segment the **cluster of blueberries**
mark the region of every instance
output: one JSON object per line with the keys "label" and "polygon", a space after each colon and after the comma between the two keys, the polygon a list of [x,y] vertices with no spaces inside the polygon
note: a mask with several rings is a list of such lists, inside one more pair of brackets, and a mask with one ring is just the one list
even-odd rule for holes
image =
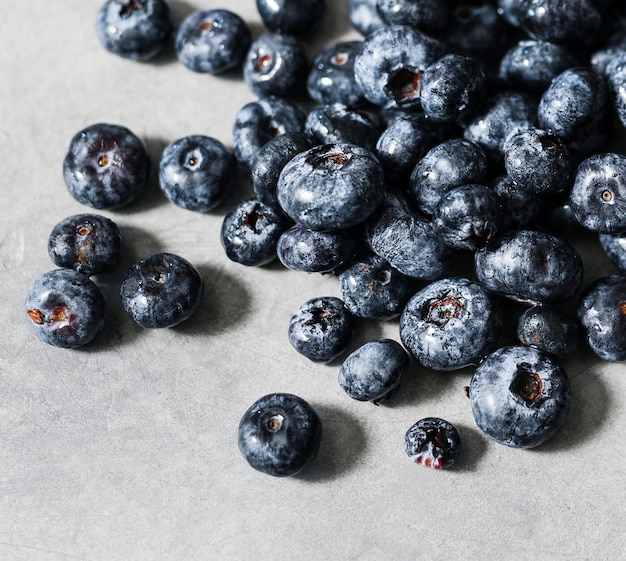
{"label": "cluster of blueberries", "polygon": [[[224,217],[220,240],[229,259],[246,266],[261,266],[276,260],[296,272],[337,275],[342,298],[320,297],[305,302],[289,321],[288,338],[295,350],[313,362],[328,363],[347,353],[357,320],[399,320],[399,342],[388,338],[369,341],[342,359],[338,383],[352,399],[378,403],[398,388],[412,356],[422,367],[444,372],[477,366],[466,390],[477,426],[494,441],[516,448],[537,447],[558,432],[569,412],[570,384],[558,360],[573,353],[582,332],[593,352],[606,361],[626,361],[626,275],[616,274],[598,280],[583,290],[583,258],[565,238],[579,230],[596,233],[607,256],[626,274],[626,157],[607,150],[615,123],[626,125],[626,11],[619,0],[349,0],[349,18],[364,39],[333,43],[309,62],[302,34],[321,24],[327,12],[324,0],[257,0],[257,9],[269,31],[254,41],[245,20],[225,9],[194,11],[179,24],[174,42],[177,58],[192,71],[218,74],[237,67],[258,99],[240,108],[233,126],[233,152],[214,138],[196,135],[179,139],[164,149],[158,169],[159,185],[172,204],[203,213],[221,203],[241,168],[248,170],[254,196],[235,205]],[[119,260],[121,236],[112,221],[91,213],[67,218],[50,234],[50,256],[61,269],[40,276],[29,292],[26,311],[37,334],[48,343],[71,348],[89,342],[103,326],[103,298],[89,277]],[[139,139],[125,127],[96,123],[73,137],[63,167],[70,194],[94,209],[116,209],[129,203],[144,189],[151,164]],[[257,400],[241,418],[238,447],[251,465],[262,472],[282,476],[299,472],[315,454],[321,438],[321,420],[310,404],[292,394],[272,394]],[[151,328],[172,326],[189,317],[202,299],[203,282],[195,267],[177,255],[155,254],[138,261],[129,271],[120,291],[124,309],[140,325]],[[96,31],[105,48],[120,56],[147,62],[158,56],[175,32],[166,0],[108,0],[99,12]],[[439,469],[454,465],[462,445],[458,430],[444,419],[429,417],[413,425],[405,434],[405,453],[416,462]],[[504,305],[512,300],[527,306],[517,322],[518,345],[501,345]],[[578,296],[577,319],[560,309]],[[469,259],[474,263],[463,276],[454,272]]]}

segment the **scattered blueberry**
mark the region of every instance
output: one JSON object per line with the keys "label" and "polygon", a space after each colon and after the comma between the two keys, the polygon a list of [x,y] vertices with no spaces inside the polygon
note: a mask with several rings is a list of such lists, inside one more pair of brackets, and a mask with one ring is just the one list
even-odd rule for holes
{"label": "scattered blueberry", "polygon": [[456,464],[462,448],[462,442],[460,434],[456,427],[444,419],[433,417],[428,417],[418,421],[407,430],[404,440],[405,451],[408,457],[417,464],[436,469],[447,469]]}

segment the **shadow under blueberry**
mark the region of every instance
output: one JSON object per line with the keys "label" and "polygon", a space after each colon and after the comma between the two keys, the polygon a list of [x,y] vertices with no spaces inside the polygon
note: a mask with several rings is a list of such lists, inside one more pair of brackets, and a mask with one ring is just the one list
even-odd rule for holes
{"label": "shadow under blueberry", "polygon": [[333,406],[321,406],[315,408],[322,421],[322,436],[320,446],[315,458],[299,473],[294,476],[302,481],[315,482],[324,482],[338,477],[354,468],[360,458],[364,453],[367,447],[366,433],[358,420],[347,412]]}
{"label": "shadow under blueberry", "polygon": [[488,442],[488,438],[475,426],[470,426],[463,424],[455,424],[461,436],[462,448],[457,463],[451,468],[456,471],[473,472],[479,470],[480,462],[486,451]]}

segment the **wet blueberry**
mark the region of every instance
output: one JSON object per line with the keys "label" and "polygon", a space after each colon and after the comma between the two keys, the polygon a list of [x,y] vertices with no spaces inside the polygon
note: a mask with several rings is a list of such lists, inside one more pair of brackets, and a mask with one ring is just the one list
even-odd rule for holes
{"label": "wet blueberry", "polygon": [[409,366],[409,356],[402,346],[394,340],[384,338],[370,341],[360,346],[346,357],[340,367],[338,377],[339,384],[346,393],[352,398],[359,401],[370,401],[376,404],[390,395],[400,384],[405,373]]}
{"label": "wet blueberry", "polygon": [[326,0],[256,0],[256,7],[266,27],[275,33],[296,34],[304,32],[315,26],[326,14]]}
{"label": "wet blueberry", "polygon": [[264,396],[253,403],[241,418],[238,429],[238,445],[242,454],[251,467],[265,474],[275,476],[291,476],[301,471],[315,456],[320,444],[322,433],[322,425],[320,417],[308,402],[293,394],[277,393]]}
{"label": "wet blueberry", "polygon": [[572,352],[576,348],[578,341],[578,324],[572,317],[552,306],[541,305],[529,308],[518,318],[517,327],[517,337],[522,344],[536,348],[558,358],[564,357]]}
{"label": "wet blueberry", "polygon": [[373,152],[379,135],[378,124],[365,113],[350,109],[343,104],[319,105],[310,111],[305,122],[305,132],[318,144],[356,144]]}
{"label": "wet blueberry", "polygon": [[172,327],[191,317],[201,303],[204,289],[203,280],[197,269],[185,259],[177,255],[169,253],[153,253],[133,263],[127,272],[120,290],[120,296],[123,309],[142,328],[163,328]]}
{"label": "wet blueberry", "polygon": [[98,123],[87,127],[73,136],[63,162],[63,175],[70,194],[79,202],[96,209],[115,209],[129,204],[145,189],[150,173],[151,165],[149,156],[141,140],[126,127],[113,124]]}
{"label": "wet blueberry", "polygon": [[71,269],[57,269],[43,274],[34,281],[28,291],[25,303],[25,311],[32,329],[38,338],[49,345],[65,348],[77,348],[90,342],[103,330],[105,315],[105,303],[103,295],[97,285],[85,275]]}
{"label": "wet blueberry", "polygon": [[407,430],[404,440],[405,451],[408,457],[417,464],[436,469],[444,469],[452,467],[457,461],[462,448],[462,442],[460,434],[456,427],[444,419],[433,417],[428,417],[418,421]]}
{"label": "wet blueberry", "polygon": [[79,214],[67,217],[54,226],[48,240],[48,252],[51,259],[58,267],[70,268],[89,276],[110,271],[119,263],[122,255],[122,235],[117,225],[111,219],[95,214]]}

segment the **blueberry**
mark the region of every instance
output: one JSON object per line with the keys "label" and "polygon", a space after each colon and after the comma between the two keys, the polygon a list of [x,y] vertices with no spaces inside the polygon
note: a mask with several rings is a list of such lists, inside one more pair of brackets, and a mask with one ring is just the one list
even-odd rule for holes
{"label": "blueberry", "polygon": [[437,469],[447,469],[457,463],[462,447],[462,441],[459,431],[454,425],[443,419],[435,417],[428,417],[418,421],[407,430],[404,440],[405,453],[414,463]]}
{"label": "blueberry", "polygon": [[595,232],[604,233],[619,233],[626,230],[626,156],[616,153],[601,153],[593,155],[582,161],[576,172],[570,192],[570,202],[573,213],[582,226]]}
{"label": "blueberry", "polygon": [[409,366],[409,358],[402,345],[391,339],[383,338],[367,342],[359,347],[344,359],[341,365],[338,376],[339,384],[349,397],[359,401],[370,401],[376,404],[390,395],[400,384],[405,373]]}
{"label": "blueberry", "polygon": [[406,25],[420,30],[429,33],[435,34],[439,31],[446,25],[449,15],[448,0],[377,0],[376,7],[379,15],[383,22],[388,25]]}
{"label": "blueberry", "polygon": [[276,247],[279,239],[284,230],[289,226],[283,215],[255,199],[246,199],[233,206],[223,219],[221,230],[221,242],[227,256],[230,260],[246,266],[261,266],[269,263],[276,259]]}
{"label": "blueberry", "polygon": [[578,316],[582,325],[587,342],[595,354],[604,360],[612,362],[621,362],[626,361],[626,277],[623,273],[601,278],[596,281],[586,288],[580,299],[578,309]]}
{"label": "blueberry", "polygon": [[124,58],[141,61],[148,61],[153,59],[161,53],[170,38],[173,28],[170,8],[166,0],[107,0],[101,7],[98,13],[96,21],[96,30],[98,38],[105,49],[114,54]]}
{"label": "blueberry", "polygon": [[272,96],[287,97],[296,95],[304,91],[309,70],[309,63],[305,45],[293,35],[265,33],[253,41],[247,54],[243,66],[243,76],[246,83],[252,92],[259,97]]}
{"label": "blueberry", "polygon": [[578,324],[572,317],[552,306],[541,305],[529,308],[518,318],[516,331],[519,341],[524,345],[534,347],[550,355],[560,358],[572,353],[578,344]]}
{"label": "blueberry", "polygon": [[432,282],[413,295],[401,313],[399,328],[402,342],[421,365],[439,371],[448,371],[460,369],[472,364],[477,364],[494,349],[499,337],[501,328],[501,310],[495,298],[476,282],[460,277],[449,277]]}
{"label": "blueberry", "polygon": [[201,135],[191,135],[179,139],[167,145],[161,156],[159,170],[159,184],[162,191],[171,202],[180,207],[192,211],[207,212],[218,205],[235,182],[237,170],[237,163],[233,154],[217,139]]}
{"label": "blueberry", "polygon": [[343,301],[335,297],[320,297],[308,300],[299,308],[289,321],[288,334],[288,340],[296,351],[312,361],[325,363],[334,359],[345,350],[353,337],[354,329],[354,319],[352,315],[344,305]]}
{"label": "blueberry", "polygon": [[378,124],[365,113],[350,109],[343,104],[319,105],[310,111],[305,122],[305,132],[318,144],[339,144],[343,143],[356,144],[373,152],[379,135]]}
{"label": "blueberry", "polygon": [[517,229],[527,225],[537,217],[543,208],[543,197],[537,193],[533,193],[525,189],[518,183],[504,174],[493,179],[490,183],[494,191],[500,199],[503,209],[503,226],[502,231],[509,229]]}
{"label": "blueberry", "polygon": [[284,99],[273,96],[248,103],[238,111],[233,125],[234,151],[237,160],[242,164],[249,167],[254,159],[259,149],[271,140],[287,132],[303,133],[306,116],[298,106]]}
{"label": "blueberry", "polygon": [[548,355],[534,348],[521,346],[508,346],[494,351],[474,372],[468,390],[473,416],[478,427],[490,438],[499,443],[516,448],[531,448],[540,445],[555,435],[565,422],[570,408],[570,384],[566,373],[556,361]]}
{"label": "blueberry", "polygon": [[63,175],[70,194],[80,203],[95,209],[115,209],[126,205],[133,201],[146,187],[149,178],[151,166],[149,155],[140,139],[125,127],[113,124],[98,123],[87,127],[73,136],[63,162]]}
{"label": "blueberry", "polygon": [[179,26],[175,41],[175,47],[178,60],[191,71],[202,73],[218,74],[241,65],[251,44],[251,32],[246,22],[238,15],[228,10],[220,9],[194,11],[185,18]]}
{"label": "blueberry", "polygon": [[334,232],[319,232],[296,224],[283,232],[278,240],[276,250],[279,259],[284,266],[290,269],[310,273],[330,273],[334,272],[351,259],[355,251],[357,242],[354,236],[349,232],[344,231]]}
{"label": "blueberry", "polygon": [[312,148],[295,156],[283,169],[280,175],[277,188],[278,201],[283,209],[296,223],[314,230],[335,231],[350,228],[365,221],[376,209],[384,195],[384,173],[380,164],[376,158],[370,151],[353,144],[327,144]]}
{"label": "blueberry", "polygon": [[626,232],[622,233],[614,234],[599,234],[599,240],[600,244],[605,253],[614,265],[619,268],[622,272],[626,273]]}
{"label": "blueberry", "polygon": [[144,328],[163,328],[172,327],[191,317],[201,303],[204,287],[202,277],[196,268],[184,258],[170,253],[154,253],[138,260],[129,267],[121,286],[120,296],[123,309],[135,323]]}
{"label": "blueberry", "polygon": [[111,219],[95,214],[76,214],[68,217],[56,224],[49,235],[48,244],[48,252],[51,259],[57,267],[71,268],[88,276],[111,271],[120,261],[122,254],[122,235],[117,225]]}
{"label": "blueberry", "polygon": [[610,101],[622,125],[626,128],[626,44],[623,50],[609,62],[605,71],[606,75]]}
{"label": "blueberry", "polygon": [[90,342],[103,330],[105,315],[105,300],[98,286],[85,275],[71,269],[57,269],[43,274],[36,279],[29,289],[25,303],[25,310],[34,333],[42,341],[53,346],[65,348],[77,348]]}
{"label": "blueberry", "polygon": [[266,27],[275,33],[296,34],[304,32],[315,26],[326,14],[326,0],[256,0],[256,7]]}
{"label": "blueberry", "polygon": [[348,0],[348,15],[352,25],[361,35],[366,36],[377,29],[386,26],[378,13],[376,5],[378,0]]}
{"label": "blueberry", "polygon": [[562,238],[547,233],[530,230],[519,230],[507,234],[495,240],[483,250],[475,253],[475,269],[478,279],[488,290],[515,300],[536,303],[555,303],[571,299],[581,287],[583,278],[583,264],[579,252]]}
{"label": "blueberry", "polygon": [[414,289],[412,280],[393,268],[387,261],[377,255],[365,255],[352,261],[350,265],[339,274],[339,282],[343,300],[347,308],[357,317],[378,320],[387,320],[398,316],[413,293]]}
{"label": "blueberry", "polygon": [[267,394],[254,402],[241,418],[238,430],[238,445],[242,454],[251,467],[265,474],[275,476],[289,476],[297,474],[315,457],[320,444],[322,433],[322,424],[319,416],[309,403],[297,396],[285,393]]}

